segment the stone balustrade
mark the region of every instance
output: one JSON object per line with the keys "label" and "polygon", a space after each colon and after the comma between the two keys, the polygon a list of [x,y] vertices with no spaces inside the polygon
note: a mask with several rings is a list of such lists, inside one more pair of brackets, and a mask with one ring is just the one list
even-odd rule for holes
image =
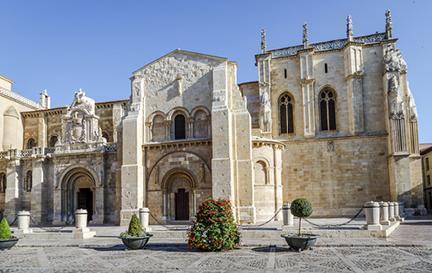
{"label": "stone balustrade", "polygon": [[[0,159],[4,159],[8,160],[11,159],[28,158],[42,156],[46,156],[58,152],[71,151],[62,146],[57,147],[44,147],[46,148],[39,147],[35,147],[31,149],[25,149],[21,150],[17,149],[12,149],[5,151],[0,152]],[[105,152],[117,152],[117,143],[103,144],[89,144],[85,143],[83,144],[78,144],[74,145],[72,150],[97,150]]]}

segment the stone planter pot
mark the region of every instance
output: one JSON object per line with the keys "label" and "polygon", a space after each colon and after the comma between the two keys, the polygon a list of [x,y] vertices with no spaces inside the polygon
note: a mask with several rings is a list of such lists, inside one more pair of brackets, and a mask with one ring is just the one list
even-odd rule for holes
{"label": "stone planter pot", "polygon": [[146,236],[138,237],[119,237],[121,238],[123,243],[126,247],[127,249],[132,250],[143,249],[148,242],[150,238],[150,237],[154,236],[151,234],[147,234]]}
{"label": "stone planter pot", "polygon": [[2,239],[0,239],[0,250],[4,250],[12,248],[18,241],[19,239],[15,237],[13,237],[11,238],[6,240]]}
{"label": "stone planter pot", "polygon": [[299,252],[310,248],[315,245],[316,241],[319,236],[320,235],[310,234],[303,234],[300,236],[296,234],[286,234],[280,236],[286,239],[285,240],[290,247],[291,248]]}

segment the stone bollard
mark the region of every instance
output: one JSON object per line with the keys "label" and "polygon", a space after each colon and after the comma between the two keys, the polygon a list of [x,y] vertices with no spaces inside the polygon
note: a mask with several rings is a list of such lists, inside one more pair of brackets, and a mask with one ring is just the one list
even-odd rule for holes
{"label": "stone bollard", "polygon": [[290,207],[290,203],[285,203],[282,207],[283,225],[289,226],[293,226],[294,224],[294,218],[291,212]]}
{"label": "stone bollard", "polygon": [[397,202],[393,202],[394,206],[394,217],[396,221],[399,221],[400,220],[399,211],[399,203]]}
{"label": "stone bollard", "polygon": [[399,217],[401,222],[405,221],[404,220],[405,215],[404,210],[404,203],[402,202],[398,202],[399,206]]}
{"label": "stone bollard", "polygon": [[140,208],[139,211],[139,215],[140,221],[145,232],[149,232],[151,230],[149,226],[149,219],[150,213],[149,208]]}
{"label": "stone bollard", "polygon": [[396,221],[395,217],[394,216],[394,203],[392,202],[388,202],[389,206],[388,208],[389,210],[388,209],[389,213],[389,220],[392,222]]}
{"label": "stone bollard", "polygon": [[378,202],[370,201],[369,201],[365,203],[363,209],[364,207],[366,218],[366,222],[365,228],[368,230],[381,230],[382,228],[381,224],[380,223],[380,206]]}
{"label": "stone bollard", "polygon": [[88,214],[87,210],[83,209],[77,209],[75,212],[75,227],[73,230],[73,234],[75,239],[86,239],[94,237],[97,233],[95,231],[91,231],[87,226],[87,214]]}
{"label": "stone bollard", "polygon": [[380,207],[380,224],[383,225],[390,225],[389,216],[388,212],[389,214],[388,208],[389,204],[386,202],[381,201],[380,203],[379,201]]}
{"label": "stone bollard", "polygon": [[401,218],[404,218],[405,217],[405,213],[404,209],[405,211],[404,203],[402,202],[398,202],[399,204],[399,214]]}
{"label": "stone bollard", "polygon": [[29,211],[19,211],[17,215],[18,227],[19,234],[20,233],[26,234],[28,233],[32,233],[32,229],[29,228],[30,224],[30,215],[31,215]]}

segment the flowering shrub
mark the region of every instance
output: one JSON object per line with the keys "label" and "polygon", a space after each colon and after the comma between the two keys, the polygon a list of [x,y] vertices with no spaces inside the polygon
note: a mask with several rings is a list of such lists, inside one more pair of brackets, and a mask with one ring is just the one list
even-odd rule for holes
{"label": "flowering shrub", "polygon": [[188,244],[190,248],[195,248],[206,251],[217,251],[234,249],[239,243],[240,239],[240,235],[236,224],[235,224],[230,202],[222,199],[217,200],[209,199],[202,203],[199,208],[196,218],[196,220],[188,233]]}

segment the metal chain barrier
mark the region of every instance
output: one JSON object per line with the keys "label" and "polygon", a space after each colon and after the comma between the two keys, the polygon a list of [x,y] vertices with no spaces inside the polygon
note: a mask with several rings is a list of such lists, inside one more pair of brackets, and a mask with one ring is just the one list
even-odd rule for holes
{"label": "metal chain barrier", "polygon": [[276,212],[270,219],[263,223],[258,225],[250,225],[246,226],[246,230],[248,228],[254,228],[261,227],[267,224],[273,220],[275,217],[276,219],[276,217],[282,209],[282,208],[283,207],[279,208]]}
{"label": "metal chain barrier", "polygon": [[33,217],[31,215],[30,217],[31,223],[35,226],[41,229],[42,230],[50,232],[59,232],[63,229],[66,227],[64,226],[57,228],[46,228],[42,227],[42,224],[41,223],[37,223]]}
{"label": "metal chain barrier", "polygon": [[335,227],[343,226],[348,224],[354,220],[360,215],[363,210],[363,208],[360,208],[358,212],[350,219],[347,221],[340,224],[322,224],[324,225],[317,224],[312,222],[306,218],[303,218],[306,222],[314,226],[318,227],[322,227],[326,228]]}
{"label": "metal chain barrier", "polygon": [[169,230],[177,231],[181,229],[175,228],[170,227],[165,224],[161,223],[155,216],[150,213],[149,213],[152,218],[154,219],[157,224],[164,227]]}
{"label": "metal chain barrier", "polygon": [[16,215],[15,218],[9,225],[12,226],[17,222],[18,217]]}

